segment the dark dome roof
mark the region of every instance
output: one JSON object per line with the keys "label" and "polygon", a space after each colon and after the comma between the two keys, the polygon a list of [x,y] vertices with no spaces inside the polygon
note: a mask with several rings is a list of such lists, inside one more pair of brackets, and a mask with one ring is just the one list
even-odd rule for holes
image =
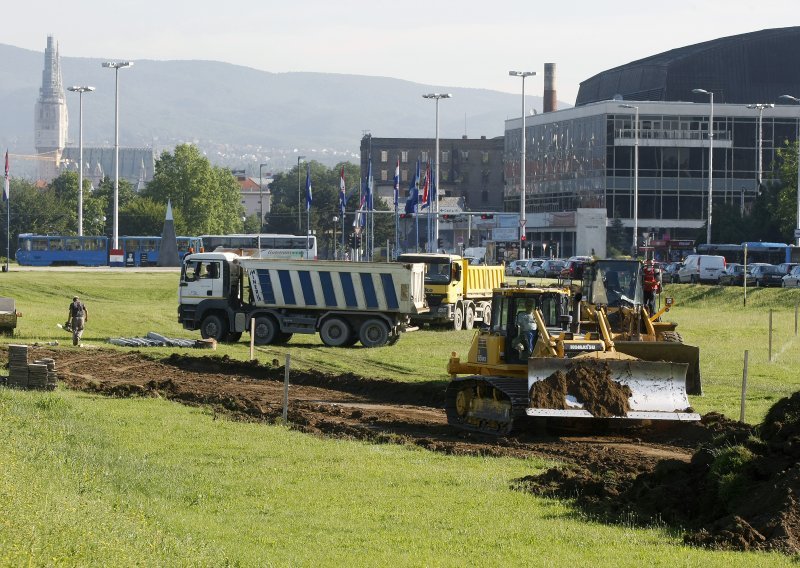
{"label": "dark dome roof", "polygon": [[576,106],[604,100],[612,100],[616,94],[627,100],[654,101],[705,101],[708,97],[691,93],[693,89],[700,88],[713,92],[715,102],[745,104],[775,101],[782,94],[800,95],[800,26],[765,30],[721,38],[664,52],[602,72],[582,82],[577,97]]}

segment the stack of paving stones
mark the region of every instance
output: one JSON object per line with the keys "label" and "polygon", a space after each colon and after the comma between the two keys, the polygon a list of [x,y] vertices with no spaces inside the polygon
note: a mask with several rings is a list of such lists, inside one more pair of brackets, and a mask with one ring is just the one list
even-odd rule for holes
{"label": "stack of paving stones", "polygon": [[28,365],[28,384],[27,388],[32,389],[43,390],[46,388],[48,375],[48,368],[46,364],[36,362]]}
{"label": "stack of paving stones", "polygon": [[42,358],[44,359],[35,360],[34,363],[37,364],[43,364],[47,366],[47,374],[46,383],[44,388],[47,390],[53,390],[56,388],[57,378],[57,373],[55,369],[55,360],[51,358]]}
{"label": "stack of paving stones", "polygon": [[28,388],[28,362],[27,364],[28,349],[28,345],[16,345],[12,344],[8,346],[9,352],[9,375],[7,383],[9,387],[24,388]]}

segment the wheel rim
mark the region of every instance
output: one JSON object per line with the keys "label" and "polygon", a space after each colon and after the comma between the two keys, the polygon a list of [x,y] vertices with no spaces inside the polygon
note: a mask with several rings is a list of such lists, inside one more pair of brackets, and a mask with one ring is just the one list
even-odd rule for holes
{"label": "wheel rim", "polygon": [[454,319],[454,327],[456,330],[460,330],[462,326],[463,322],[463,311],[461,307],[457,307],[455,312]]}

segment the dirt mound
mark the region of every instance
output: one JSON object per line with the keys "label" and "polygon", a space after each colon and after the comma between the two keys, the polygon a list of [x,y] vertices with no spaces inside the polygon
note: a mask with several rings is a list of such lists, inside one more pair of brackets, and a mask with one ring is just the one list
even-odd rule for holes
{"label": "dirt mound", "polygon": [[706,428],[716,432],[714,439],[701,445],[688,462],[674,459],[661,460],[652,470],[641,471],[608,461],[548,471],[541,475],[519,479],[517,486],[538,494],[574,499],[578,505],[597,517],[611,521],[628,522],[635,519],[642,523],[663,522],[686,528],[685,542],[693,545],[734,550],[777,550],[794,554],[800,551],[800,392],[773,405],[763,424],[756,428],[726,420],[718,415],[708,415],[703,418]]}
{"label": "dirt mound", "polygon": [[606,363],[585,361],[573,363],[565,373],[559,370],[544,379],[533,384],[529,392],[530,404],[533,408],[560,409],[568,409],[567,395],[573,396],[587,410],[594,416],[602,418],[618,416],[625,416],[630,409],[629,399],[632,395],[632,389],[613,380],[611,371]]}

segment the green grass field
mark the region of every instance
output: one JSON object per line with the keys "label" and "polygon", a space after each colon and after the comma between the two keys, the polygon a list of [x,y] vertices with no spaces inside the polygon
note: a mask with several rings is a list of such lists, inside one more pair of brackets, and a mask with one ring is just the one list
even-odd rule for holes
{"label": "green grass field", "polygon": [[[603,525],[581,516],[565,503],[538,498],[510,489],[514,479],[537,472],[549,464],[540,461],[446,456],[414,448],[319,439],[279,427],[214,420],[210,412],[152,399],[107,399],[60,389],[52,393],[0,391],[0,565],[277,565],[453,565],[748,566],[793,564],[793,558],[772,554],[722,553],[683,547],[679,531]],[[750,290],[747,307],[742,307],[741,290],[696,286],[669,286],[677,306],[670,312],[687,342],[701,346],[705,396],[691,398],[699,412],[718,411],[738,417],[744,349],[751,350],[747,421],[757,422],[777,399],[797,390],[798,339],[794,335],[795,306],[800,299],[800,290]],[[176,315],[176,273],[61,272],[11,272],[0,275],[0,294],[15,297],[22,316],[17,336],[4,341],[31,343],[57,340],[69,350],[69,336],[54,325],[66,319],[68,301],[77,292],[91,311],[84,342],[102,346],[108,337],[145,335],[149,330],[173,336],[198,337],[179,328]],[[290,352],[294,365],[408,381],[447,379],[444,366],[451,351],[466,352],[473,332],[423,331],[408,334],[394,347],[342,350],[325,348],[315,336],[296,336],[286,348],[258,348],[257,357],[266,362]],[[244,359],[250,355],[245,343],[221,346],[216,353]],[[774,309],[774,361],[767,361],[768,309]],[[152,354],[168,354],[172,349],[153,349]]]}

